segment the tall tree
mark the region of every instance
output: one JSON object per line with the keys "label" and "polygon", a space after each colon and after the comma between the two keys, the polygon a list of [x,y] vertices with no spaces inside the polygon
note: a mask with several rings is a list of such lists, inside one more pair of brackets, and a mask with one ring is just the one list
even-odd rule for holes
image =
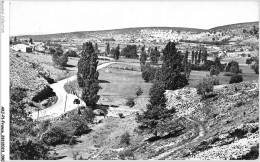
{"label": "tall tree", "polygon": [[167,109],[166,106],[166,99],[164,94],[166,90],[174,90],[181,87],[186,86],[187,82],[185,75],[181,74],[182,64],[182,59],[181,55],[177,50],[174,42],[169,42],[163,51],[163,55],[164,55],[162,68],[158,69],[155,75],[155,79],[153,84],[149,92],[150,99],[149,102],[150,102],[147,106],[147,110],[141,114],[137,114],[136,119],[137,123],[139,123],[139,129],[148,131],[148,133],[152,133],[156,136],[163,133],[172,133],[176,131],[180,126],[176,120],[172,120],[172,117],[175,112],[175,108]]}
{"label": "tall tree", "polygon": [[110,44],[108,43],[106,43],[106,55],[109,55],[110,53]]}
{"label": "tall tree", "polygon": [[203,54],[204,56],[204,64],[207,60],[207,55],[208,57],[207,50],[205,49]]}
{"label": "tall tree", "polygon": [[201,50],[200,48],[198,55],[198,64],[200,64],[201,60]]}
{"label": "tall tree", "polygon": [[147,58],[147,55],[145,51],[145,47],[144,45],[141,49],[141,53],[140,62],[141,66],[144,66],[146,62]]}
{"label": "tall tree", "polygon": [[119,44],[117,47],[112,49],[111,51],[111,55],[112,54],[114,59],[117,60],[119,59],[120,51],[120,49]]}
{"label": "tall tree", "polygon": [[97,42],[96,44],[95,42],[95,53],[99,53],[98,46]]}
{"label": "tall tree", "polygon": [[185,86],[189,83],[188,82],[185,76],[181,73],[183,69],[182,61],[182,57],[180,53],[178,53],[174,42],[169,42],[163,51],[164,59],[163,57],[162,72],[162,81],[164,82],[166,90],[174,90]]}
{"label": "tall tree", "polygon": [[184,68],[184,72],[187,79],[188,79],[188,78],[190,71],[190,65],[188,61],[188,56],[189,52],[187,50],[186,52],[183,60]]}
{"label": "tall tree", "polygon": [[30,45],[31,44],[33,44],[33,41],[31,37],[29,40]]}
{"label": "tall tree", "polygon": [[158,58],[160,55],[159,51],[158,50],[156,46],[153,51],[152,49],[151,52],[150,56],[151,64],[156,65],[158,62]]}
{"label": "tall tree", "polygon": [[194,61],[195,55],[193,50],[192,53],[192,58],[191,62],[194,63]]}
{"label": "tall tree", "polygon": [[199,64],[198,63],[198,51],[196,51],[194,55],[195,57],[194,56],[195,65]]}
{"label": "tall tree", "polygon": [[77,74],[78,84],[81,88],[82,86],[82,99],[86,104],[88,106],[95,106],[100,97],[101,96],[97,95],[100,88],[98,78],[99,74],[97,70],[98,60],[97,62],[98,57],[96,52],[95,54],[95,52],[91,42],[87,42],[83,44],[82,52],[80,60],[78,62],[78,72]]}
{"label": "tall tree", "polygon": [[17,37],[14,37],[14,41],[16,44],[17,40]]}
{"label": "tall tree", "polygon": [[138,58],[137,51],[137,46],[135,45],[128,45],[122,49],[121,54],[121,55],[126,57],[127,58]]}

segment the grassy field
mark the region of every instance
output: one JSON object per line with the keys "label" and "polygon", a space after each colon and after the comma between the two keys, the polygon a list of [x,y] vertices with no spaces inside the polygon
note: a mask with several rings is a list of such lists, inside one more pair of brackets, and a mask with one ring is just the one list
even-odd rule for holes
{"label": "grassy field", "polygon": [[[254,72],[249,66],[245,65],[240,65],[240,69],[242,69],[242,73],[243,81],[246,81],[259,80],[259,75]],[[186,86],[189,87],[195,87],[198,83],[201,78],[206,77],[207,73],[208,75],[210,74],[209,71],[191,71],[190,77],[189,80],[189,85]],[[229,84],[230,76],[223,76],[224,72],[222,72],[215,78],[218,78],[221,85],[222,84]]]}
{"label": "grassy field", "polygon": [[[141,76],[141,73],[140,66],[132,65],[117,63],[119,64],[113,64],[103,69],[99,70],[99,76],[100,86],[103,88],[99,91],[99,95],[104,96],[119,96],[126,97],[135,96],[135,90],[137,87],[141,87],[143,91],[143,94],[139,97],[148,97],[150,86],[151,88],[151,83],[145,83]],[[77,81],[73,81],[69,83],[70,86],[75,88],[79,93],[79,96],[81,96],[81,89],[77,86]],[[131,69],[133,68],[133,70],[123,70],[126,68]],[[68,85],[65,85],[66,89],[68,89]]]}
{"label": "grassy field", "polygon": [[[127,96],[131,96],[135,95],[135,89],[140,86],[143,90],[143,92],[144,92],[142,96],[148,96],[151,83],[145,83],[141,76],[141,72],[139,71],[123,70],[114,68],[110,68],[110,67],[114,67],[116,65],[110,65],[108,68],[102,69],[98,72],[100,73],[99,79],[101,82],[100,84],[102,88],[99,93],[101,95],[106,95]],[[139,67],[130,66],[130,67],[134,67],[136,69]]]}
{"label": "grassy field", "polygon": [[224,58],[220,61],[223,63],[227,63],[233,60],[234,61],[236,61],[240,64],[246,64],[246,59],[250,57],[227,57],[225,58]]}

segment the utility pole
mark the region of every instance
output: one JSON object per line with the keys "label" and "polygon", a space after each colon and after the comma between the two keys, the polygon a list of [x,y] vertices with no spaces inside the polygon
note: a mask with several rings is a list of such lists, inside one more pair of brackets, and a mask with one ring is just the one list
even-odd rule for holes
{"label": "utility pole", "polygon": [[66,93],[66,95],[65,102],[65,104],[64,113],[66,109],[67,95]]}
{"label": "utility pole", "polygon": [[[64,113],[66,109],[67,96],[67,92],[66,95],[65,102]],[[67,79],[67,84],[68,82],[68,77]]]}

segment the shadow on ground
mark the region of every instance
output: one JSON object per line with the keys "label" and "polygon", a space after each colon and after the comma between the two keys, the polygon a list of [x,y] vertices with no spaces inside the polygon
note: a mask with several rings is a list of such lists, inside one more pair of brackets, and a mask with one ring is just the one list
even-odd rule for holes
{"label": "shadow on ground", "polygon": [[158,140],[165,139],[167,139],[177,137],[182,134],[184,133],[185,128],[184,128],[180,130],[175,132],[176,133],[171,133],[164,136],[155,136],[150,138],[145,141],[149,142],[154,142]]}

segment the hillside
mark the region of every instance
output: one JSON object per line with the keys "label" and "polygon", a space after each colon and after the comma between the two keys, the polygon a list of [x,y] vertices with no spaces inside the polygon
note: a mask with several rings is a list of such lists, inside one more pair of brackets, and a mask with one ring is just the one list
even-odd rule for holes
{"label": "hillside", "polygon": [[[186,126],[186,130],[181,130],[172,135],[167,135],[162,138],[149,139],[145,138],[140,142],[140,137],[131,136],[132,145],[123,149],[115,145],[113,147],[116,149],[107,150],[102,153],[98,153],[96,157],[91,159],[107,159],[111,160],[120,159],[143,159],[166,160],[185,160],[189,159],[204,160],[217,160],[254,159],[258,158],[258,150],[259,144],[258,140],[259,136],[259,116],[258,118],[259,110],[259,99],[258,82],[242,82],[242,83],[220,86],[215,88],[213,97],[203,101],[200,100],[200,96],[196,94],[196,88],[185,88],[174,91],[167,91],[166,95],[168,99],[167,106],[170,107],[174,106],[177,110],[177,116],[183,118],[183,122]],[[107,131],[111,130],[109,125],[106,130]],[[109,139],[113,141],[117,139]],[[139,138],[138,142],[135,141]]]}
{"label": "hillside", "polygon": [[[123,35],[140,36],[142,30],[160,30],[164,31],[165,30],[179,31],[197,33],[204,31],[203,29],[188,28],[180,27],[139,27],[141,28],[136,27],[138,28],[134,28],[114,29],[110,30],[90,31],[82,31],[78,32],[60,33],[55,34],[37,35],[29,35],[17,36],[18,39],[24,39],[31,38],[34,40],[51,40],[62,39],[60,40],[67,39],[81,39],[101,37],[113,37],[117,35]],[[15,37],[11,37],[12,39]]]}
{"label": "hillside", "polygon": [[247,22],[243,23],[239,23],[227,25],[215,27],[208,30],[211,31],[220,32],[227,33],[242,34],[244,29],[247,30],[249,30],[253,28],[253,26],[259,27],[257,26],[259,26],[259,22]]}

